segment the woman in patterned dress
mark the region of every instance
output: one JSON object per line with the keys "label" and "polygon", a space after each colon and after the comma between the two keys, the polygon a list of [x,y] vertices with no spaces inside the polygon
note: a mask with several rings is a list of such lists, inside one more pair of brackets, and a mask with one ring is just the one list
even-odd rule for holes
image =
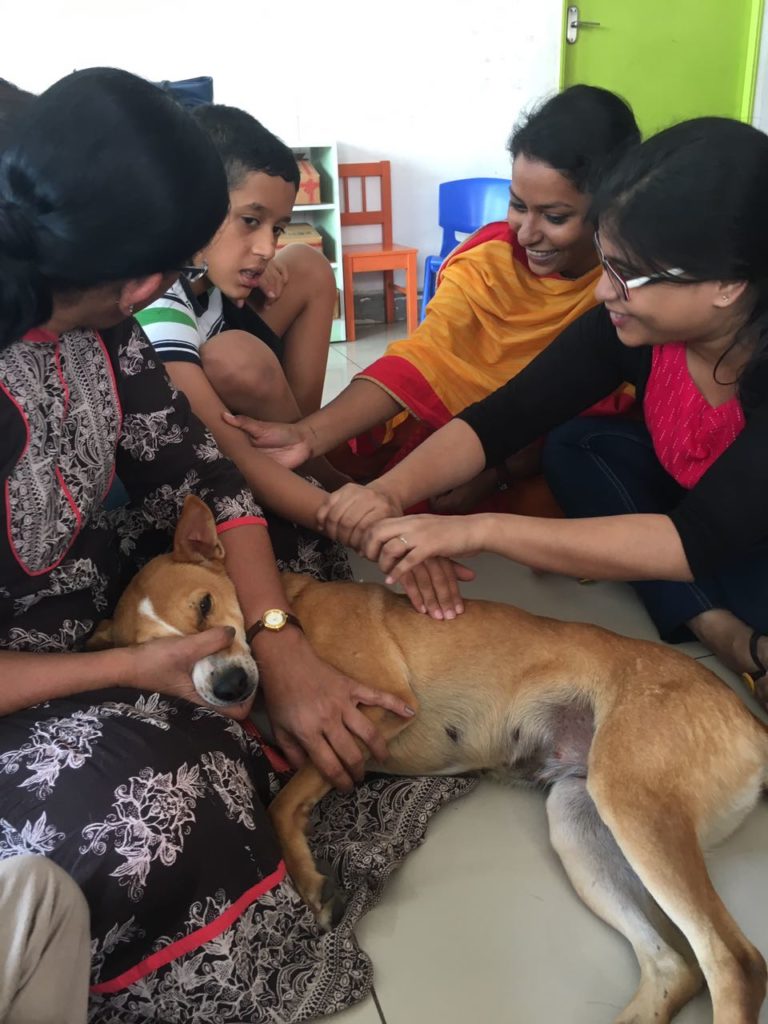
{"label": "woman in patterned dress", "polygon": [[[82,646],[138,564],[168,546],[184,497],[195,492],[213,511],[246,620],[253,623],[267,607],[287,607],[262,511],[167,377],[130,314],[165,290],[190,254],[200,249],[224,217],[228,190],[217,153],[192,120],[162,92],[123,71],[94,69],[70,75],[33,101],[12,132],[0,162],[0,475],[4,496],[0,545],[0,859],[28,852],[52,858],[74,877],[88,898],[92,928],[92,1021],[290,1022],[328,1013],[362,997],[370,983],[370,966],[345,927],[321,938],[284,876],[284,867],[264,809],[284,762],[271,757],[245,726],[248,703],[223,716],[201,705],[190,680],[191,665],[229,642],[223,629],[151,642],[140,648],[85,653]],[[389,696],[345,678],[315,657],[299,629],[254,638],[268,713],[276,736],[294,766],[308,754],[341,787],[361,772],[356,736],[378,751],[383,745],[357,705],[379,704],[406,716],[410,709]],[[326,857],[340,857],[340,841],[357,821],[366,842],[358,841],[357,872],[379,880],[421,835],[427,814],[459,787],[403,782],[361,791],[351,823],[339,812],[339,830],[325,826]],[[318,538],[299,537],[287,559],[292,568],[327,573],[329,557]],[[130,504],[116,513],[105,513],[102,503],[116,472],[130,493]],[[407,813],[401,809],[403,786],[410,787]],[[354,878],[355,862],[340,867],[347,879]],[[358,891],[356,915],[367,901]]]}

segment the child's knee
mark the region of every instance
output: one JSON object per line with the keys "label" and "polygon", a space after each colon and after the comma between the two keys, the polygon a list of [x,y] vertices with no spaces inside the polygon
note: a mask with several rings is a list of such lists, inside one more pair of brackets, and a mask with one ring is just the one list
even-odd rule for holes
{"label": "child's knee", "polygon": [[215,389],[226,402],[244,395],[254,399],[275,397],[287,385],[279,361],[273,352],[256,337],[243,331],[230,331],[217,336],[201,348],[204,371]]}
{"label": "child's knee", "polygon": [[305,245],[291,245],[285,249],[281,256],[289,275],[289,286],[292,281],[306,291],[307,295],[314,294],[331,295],[335,297],[336,289],[336,282],[332,267],[324,255],[318,250]]}

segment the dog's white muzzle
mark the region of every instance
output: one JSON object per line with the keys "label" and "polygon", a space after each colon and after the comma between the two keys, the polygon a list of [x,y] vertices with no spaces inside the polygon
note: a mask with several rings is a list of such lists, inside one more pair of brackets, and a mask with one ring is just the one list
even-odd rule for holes
{"label": "dog's white muzzle", "polygon": [[256,691],[258,684],[258,669],[253,659],[244,655],[213,654],[195,663],[192,673],[192,680],[198,694],[209,704],[219,706],[226,706],[243,702],[251,698]]}

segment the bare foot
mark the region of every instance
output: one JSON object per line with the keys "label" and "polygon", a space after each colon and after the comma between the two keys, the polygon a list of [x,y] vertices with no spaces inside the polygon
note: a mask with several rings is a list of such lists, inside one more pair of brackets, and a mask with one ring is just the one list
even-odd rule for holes
{"label": "bare foot", "polygon": [[[756,678],[761,672],[750,651],[750,640],[754,631],[750,626],[725,609],[710,609],[689,620],[687,624],[696,637],[716,655],[726,665],[741,675],[748,673],[755,681],[755,695],[762,706],[768,709],[768,676],[764,675],[760,678]],[[768,666],[768,637],[759,637],[757,648],[758,656],[763,665]]]}

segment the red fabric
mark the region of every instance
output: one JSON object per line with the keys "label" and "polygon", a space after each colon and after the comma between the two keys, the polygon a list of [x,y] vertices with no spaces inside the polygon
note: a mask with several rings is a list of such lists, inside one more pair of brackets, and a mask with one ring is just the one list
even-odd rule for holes
{"label": "red fabric", "polygon": [[204,927],[165,947],[117,977],[91,987],[90,992],[101,994],[108,994],[117,992],[176,959],[204,945],[220,935],[236,921],[246,908],[283,881],[286,875],[285,863],[281,860],[275,871],[248,890],[223,913]]}
{"label": "red fabric", "polygon": [[216,533],[220,535],[230,530],[244,526],[251,526],[256,525],[263,526],[267,526],[266,518],[253,516],[245,516],[216,525]]}
{"label": "red fabric", "polygon": [[[374,380],[397,399],[411,415],[390,431],[384,423],[349,441],[349,446],[357,462],[339,467],[357,479],[370,479],[383,473],[398,463],[432,433],[453,419],[451,412],[421,372],[408,360],[398,355],[383,355],[357,376]],[[528,267],[527,255],[507,221],[500,221],[483,226],[457,247],[444,262],[436,280],[439,286],[444,269],[460,254],[491,241],[502,241],[510,245],[517,261]],[[627,415],[634,403],[634,396],[621,391],[608,396],[583,414],[592,416]],[[541,503],[546,515],[557,514],[553,499]]]}
{"label": "red fabric", "polygon": [[272,746],[264,740],[260,731],[256,725],[250,718],[246,718],[240,724],[244,731],[257,739],[264,753],[273,769],[279,773],[289,773],[293,771],[292,767],[277,748]]}
{"label": "red fabric", "polygon": [[623,390],[619,390],[601,400],[580,415],[593,417],[596,416],[626,416],[633,408],[635,404],[635,395]]}
{"label": "red fabric", "polygon": [[518,242],[516,233],[512,229],[507,221],[498,221],[486,225],[473,233],[453,250],[442,264],[436,280],[436,287],[439,286],[443,271],[448,262],[460,254],[466,252],[479,245],[489,241],[504,241],[512,246],[514,258],[529,268],[526,251]]}
{"label": "red fabric", "polygon": [[435,393],[420,371],[404,358],[397,356],[383,356],[374,362],[363,372],[363,376],[370,376],[381,382],[386,389],[392,393],[422,422],[436,429],[448,422],[452,417],[449,410]]}
{"label": "red fabric", "polygon": [[59,341],[59,336],[52,332],[37,328],[29,331],[25,334],[22,340],[26,342],[37,343],[55,343]]}
{"label": "red fabric", "polygon": [[684,488],[692,489],[708,469],[730,446],[744,428],[745,420],[741,404],[736,396],[716,408],[710,405],[697,387],[688,370],[686,345],[682,343],[673,343],[653,347],[652,366],[643,403],[645,421],[652,439],[657,457],[667,472]]}

